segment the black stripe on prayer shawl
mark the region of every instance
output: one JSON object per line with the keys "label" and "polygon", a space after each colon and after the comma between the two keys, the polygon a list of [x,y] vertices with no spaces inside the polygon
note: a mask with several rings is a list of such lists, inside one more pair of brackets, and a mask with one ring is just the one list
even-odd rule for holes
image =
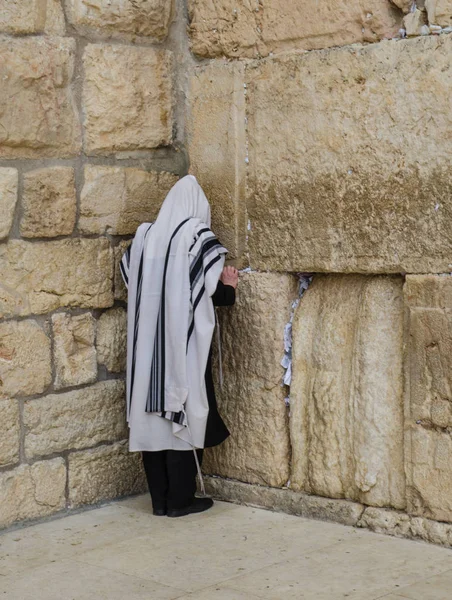
{"label": "black stripe on prayer shawl", "polygon": [[[123,258],[120,262],[120,267],[121,273],[127,287],[128,287],[128,274],[130,266],[130,262],[131,244],[126,250]],[[125,260],[126,266],[124,265],[123,260]]]}

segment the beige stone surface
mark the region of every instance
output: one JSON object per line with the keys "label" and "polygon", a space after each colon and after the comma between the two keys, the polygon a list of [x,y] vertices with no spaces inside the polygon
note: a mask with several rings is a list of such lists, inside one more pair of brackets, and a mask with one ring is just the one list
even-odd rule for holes
{"label": "beige stone surface", "polygon": [[163,40],[167,35],[172,13],[173,0],[145,0],[138,3],[131,0],[102,0],[94,2],[90,0],[69,0],[67,4],[69,21],[82,33],[88,32],[103,33],[116,37],[125,34],[150,37],[158,41]]}
{"label": "beige stone surface", "polygon": [[80,449],[92,446],[102,442],[115,441],[125,438],[127,434],[127,428],[125,420],[125,391],[124,382],[119,380],[109,380],[96,383],[91,386],[59,394],[53,394],[40,398],[26,401],[24,406],[25,446],[26,457],[31,458],[71,449]]}
{"label": "beige stone surface", "polygon": [[443,27],[448,27],[452,26],[452,0],[425,0],[425,6],[428,13],[428,17],[430,24],[439,25]]}
{"label": "beige stone surface", "polygon": [[87,313],[73,316],[67,313],[58,313],[52,316],[53,342],[53,353],[55,368],[55,376],[54,387],[57,389],[94,382],[97,378],[97,364],[95,343],[96,323],[91,313]]}
{"label": "beige stone surface", "polygon": [[65,504],[66,469],[63,458],[56,458],[52,460],[37,462],[30,466],[25,464],[19,466],[18,468],[0,473],[0,527],[6,527],[14,522],[46,516],[64,508]]}
{"label": "beige stone surface", "polygon": [[3,239],[7,237],[10,231],[12,224],[17,200],[18,186],[18,173],[16,169],[6,167],[4,168],[0,168],[0,239]]}
{"label": "beige stone surface", "polygon": [[[398,7],[405,13],[409,13],[413,5],[413,4],[412,0],[391,0],[392,3]],[[421,1],[415,3],[419,9],[423,3],[424,0],[419,0]]]}
{"label": "beige stone surface", "polygon": [[102,314],[98,321],[96,346],[97,348],[97,359],[100,364],[105,365],[108,370],[112,372],[118,372],[125,371],[126,367],[127,345],[127,311],[123,308],[119,307],[110,309]]}
{"label": "beige stone surface", "polygon": [[74,228],[76,217],[76,197],[74,171],[72,167],[49,167],[24,173],[22,203],[23,213],[20,224],[20,234],[25,237],[55,237],[61,235],[70,235]]}
{"label": "beige stone surface", "polygon": [[251,225],[249,235],[250,259],[252,268],[295,271],[380,272],[442,272],[451,270],[450,244],[452,237],[450,197],[452,183],[449,161],[452,150],[452,140],[442,134],[449,128],[452,36],[443,35],[323,51],[254,63],[247,69],[249,158],[247,209]]}
{"label": "beige stone surface", "polygon": [[18,462],[19,458],[19,438],[20,434],[19,413],[19,406],[17,400],[4,397],[0,397],[0,468]]}
{"label": "beige stone surface", "polygon": [[29,37],[20,39],[5,38],[0,41],[0,53],[2,57],[2,85],[0,89],[0,158],[28,158],[57,156],[66,157],[75,155],[80,149],[81,142],[80,125],[78,121],[71,84],[74,70],[75,40],[68,38]]}
{"label": "beige stone surface", "polygon": [[85,115],[85,149],[90,154],[108,154],[123,151],[144,150],[170,144],[172,137],[172,56],[169,51],[143,47],[133,47],[124,45],[90,44],[85,49],[83,60],[85,74],[83,96]]}
{"label": "beige stone surface", "polygon": [[145,171],[140,169],[89,165],[85,167],[84,184],[81,195],[81,202],[79,224],[80,231],[87,234],[104,233],[115,235],[135,234],[137,228],[141,223],[155,220],[162,202],[169,191],[179,178],[175,175],[165,172]]}
{"label": "beige stone surface", "polygon": [[43,33],[64,34],[64,15],[60,0],[0,0],[0,32],[5,33],[19,35],[24,34]]}
{"label": "beige stone surface", "polygon": [[246,227],[245,214],[245,169],[246,163],[244,72],[244,64],[213,61],[209,65],[196,68],[190,80],[190,114],[188,120],[188,150],[190,158],[190,172],[195,175],[206,194],[212,209],[212,227],[229,252],[228,258],[235,259],[239,265],[244,248]]}
{"label": "beige stone surface", "polygon": [[104,500],[144,491],[146,487],[140,453],[129,453],[127,441],[80,452],[74,452],[69,455],[69,497],[71,506],[75,507],[85,504],[90,504]]}
{"label": "beige stone surface", "polygon": [[405,484],[403,442],[403,386],[402,375],[403,307],[402,282],[401,277],[346,275],[316,275],[297,308],[293,328],[293,378],[290,390],[292,461],[291,484],[293,488],[328,497],[353,499],[369,505],[403,508],[405,504]]}
{"label": "beige stone surface", "polygon": [[404,17],[403,22],[406,31],[407,37],[422,35],[422,27],[427,24],[427,16],[425,12],[417,9],[409,13]]}
{"label": "beige stone surface", "polygon": [[31,243],[15,239],[0,247],[0,316],[25,315],[33,313],[45,313],[60,307],[77,306],[87,308],[97,307],[101,308],[111,306],[113,302],[112,280],[113,276],[113,257],[111,248],[107,238],[96,239],[68,239],[55,241]]}
{"label": "beige stone surface", "polygon": [[236,2],[232,0],[224,0],[220,2],[211,2],[207,0],[189,0],[190,31],[193,51],[202,57],[213,57],[223,55],[230,57],[256,57],[284,51],[319,49],[332,46],[341,46],[358,42],[375,42],[385,38],[391,38],[397,34],[402,22],[402,12],[388,0],[377,2],[354,0],[347,2],[336,0],[329,2],[318,2],[314,0],[304,0],[293,2],[285,2],[281,0],[263,0],[259,2]]}
{"label": "beige stone surface", "polygon": [[286,483],[289,477],[290,452],[288,413],[284,401],[285,391],[282,385],[283,370],[280,364],[284,352],[283,341],[284,327],[289,317],[291,304],[296,296],[296,279],[288,275],[267,273],[250,273],[240,277],[236,306],[220,310],[221,319],[224,384],[222,391],[217,387],[219,409],[231,433],[231,437],[218,447],[207,452],[203,466],[206,473],[237,479],[244,482],[280,487]]}
{"label": "beige stone surface", "polygon": [[119,244],[114,247],[114,298],[120,300],[127,301],[127,289],[122,278],[120,267],[120,262],[124,253],[129,245],[131,244],[131,240],[121,240]]}
{"label": "beige stone surface", "polygon": [[51,364],[50,339],[36,321],[32,320],[8,321],[0,323],[0,393],[13,396],[25,396],[43,392],[51,384]]}
{"label": "beige stone surface", "polygon": [[46,22],[44,32],[48,34],[61,35],[65,35],[66,31],[65,17],[61,0],[47,0],[46,15]]}

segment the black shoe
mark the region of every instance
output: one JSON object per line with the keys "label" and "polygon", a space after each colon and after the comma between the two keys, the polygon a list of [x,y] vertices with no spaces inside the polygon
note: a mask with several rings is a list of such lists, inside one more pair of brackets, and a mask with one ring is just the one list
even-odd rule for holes
{"label": "black shoe", "polygon": [[199,513],[207,510],[213,506],[213,500],[210,498],[195,498],[192,504],[186,508],[178,509],[170,509],[166,512],[168,517],[180,517],[185,516],[191,514]]}
{"label": "black shoe", "polygon": [[153,511],[153,515],[156,516],[165,516],[167,513],[166,509],[154,509]]}

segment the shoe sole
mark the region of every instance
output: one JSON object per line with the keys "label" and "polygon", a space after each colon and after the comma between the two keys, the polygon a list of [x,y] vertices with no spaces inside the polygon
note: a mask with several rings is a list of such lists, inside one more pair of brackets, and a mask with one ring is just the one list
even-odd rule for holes
{"label": "shoe sole", "polygon": [[171,518],[175,518],[185,516],[192,514],[197,514],[209,510],[213,505],[210,506],[197,509],[191,509],[191,508],[168,511],[166,516]]}

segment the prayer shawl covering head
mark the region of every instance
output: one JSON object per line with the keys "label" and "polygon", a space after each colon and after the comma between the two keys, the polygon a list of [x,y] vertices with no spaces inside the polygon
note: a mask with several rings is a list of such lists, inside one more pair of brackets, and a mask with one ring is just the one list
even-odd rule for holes
{"label": "prayer shawl covering head", "polygon": [[[226,251],[210,229],[210,206],[195,177],[189,175],[177,182],[166,197],[155,223],[144,223],[138,227],[134,240],[122,258],[120,266],[123,278],[128,288],[127,379],[127,418],[131,432],[131,450],[152,450],[169,448],[170,443],[162,441],[160,445],[144,440],[143,423],[148,412],[171,422],[172,434],[198,448],[203,448],[208,411],[208,404],[205,383],[205,371],[215,323],[215,314],[211,297],[215,291],[224,265]],[[134,423],[141,432],[132,443]]]}

